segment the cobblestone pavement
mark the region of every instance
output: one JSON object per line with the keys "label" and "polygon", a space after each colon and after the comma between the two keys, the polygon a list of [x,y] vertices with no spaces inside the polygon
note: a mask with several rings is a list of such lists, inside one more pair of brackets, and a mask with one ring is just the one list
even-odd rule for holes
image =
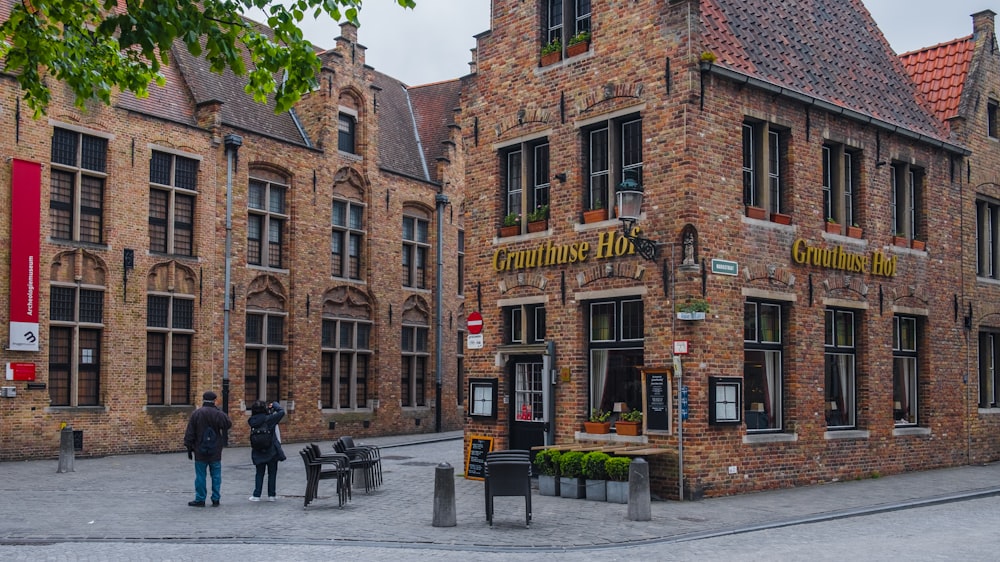
{"label": "cobblestone pavement", "polygon": [[[182,453],[74,459],[74,472],[57,474],[57,460],[0,463],[0,490],[8,508],[0,520],[0,545],[36,545],[78,542],[162,542],[164,546],[189,543],[278,544],[312,546],[426,548],[433,551],[494,553],[548,550],[554,553],[583,549],[674,542],[904,509],[909,507],[1000,495],[1000,463],[911,473],[894,476],[687,502],[653,501],[651,522],[628,521],[626,505],[532,495],[533,523],[525,528],[523,498],[497,498],[493,528],[485,522],[482,482],[462,478],[464,456],[460,431],[442,434],[375,438],[364,442],[381,446],[385,483],[371,494],[355,489],[353,500],[342,509],[337,506],[333,481],[320,481],[320,498],[305,509],[302,504],[305,477],[297,443],[284,446],[289,459],[278,467],[278,502],[248,502],[255,475],[248,448],[225,449],[221,507],[191,508],[186,503],[193,498],[193,463]],[[435,472],[442,462],[454,467],[457,523],[456,527],[432,527]],[[330,442],[320,442],[322,450],[332,450]]]}

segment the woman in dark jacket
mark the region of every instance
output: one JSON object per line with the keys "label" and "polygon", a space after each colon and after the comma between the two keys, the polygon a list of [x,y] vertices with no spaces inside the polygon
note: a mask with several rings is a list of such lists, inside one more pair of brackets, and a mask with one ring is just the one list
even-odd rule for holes
{"label": "woman in dark jacket", "polygon": [[262,426],[268,428],[271,434],[271,446],[266,449],[251,448],[251,455],[252,461],[256,468],[255,487],[253,493],[249,498],[250,501],[260,501],[265,471],[268,475],[268,501],[276,501],[276,474],[278,462],[286,460],[286,457],[282,450],[276,426],[286,413],[277,401],[268,404],[263,401],[257,400],[251,406],[252,415],[247,421],[252,430]]}

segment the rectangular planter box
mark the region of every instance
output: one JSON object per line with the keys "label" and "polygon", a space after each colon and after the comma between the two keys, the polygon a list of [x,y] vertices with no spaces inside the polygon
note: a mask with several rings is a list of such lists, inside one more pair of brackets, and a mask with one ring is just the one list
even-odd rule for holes
{"label": "rectangular planter box", "polygon": [[637,436],[641,434],[641,422],[617,421],[615,425],[617,435]]}
{"label": "rectangular planter box", "polygon": [[547,475],[539,475],[538,479],[539,487],[539,494],[545,496],[560,496],[560,481],[559,477]]}
{"label": "rectangular planter box", "polygon": [[768,213],[765,209],[751,206],[746,206],[746,216],[750,218],[762,220],[767,220]]}
{"label": "rectangular planter box", "polygon": [[584,479],[580,478],[577,478],[559,477],[560,497],[566,498],[581,499],[585,497],[585,492],[586,488]]}
{"label": "rectangular planter box", "polygon": [[683,320],[704,320],[706,316],[706,312],[677,312],[677,318]]}
{"label": "rectangular planter box", "polygon": [[628,491],[629,483],[627,482],[608,481],[606,486],[607,498],[607,502],[609,503],[628,504]]}
{"label": "rectangular planter box", "polygon": [[606,501],[607,494],[606,491],[606,480],[597,480],[585,479],[586,500],[593,501]]}

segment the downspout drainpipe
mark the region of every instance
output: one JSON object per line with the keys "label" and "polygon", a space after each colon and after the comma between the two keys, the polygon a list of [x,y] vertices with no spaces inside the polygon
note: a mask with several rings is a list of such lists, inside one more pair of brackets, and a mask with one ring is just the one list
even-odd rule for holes
{"label": "downspout drainpipe", "polygon": [[435,343],[436,382],[435,427],[436,432],[442,432],[442,392],[443,370],[443,306],[442,302],[443,288],[443,221],[444,209],[449,203],[448,197],[439,191],[435,198],[437,215],[437,247],[436,251],[437,257],[435,301],[435,316],[436,320]]}
{"label": "downspout drainpipe", "polygon": [[226,231],[225,244],[224,315],[223,342],[223,368],[222,399],[223,411],[228,414],[229,410],[230,377],[229,375],[230,319],[232,295],[231,289],[232,249],[232,201],[234,168],[238,165],[238,151],[243,141],[242,137],[231,133],[224,136],[224,142],[227,158],[226,201],[226,212],[225,227]]}

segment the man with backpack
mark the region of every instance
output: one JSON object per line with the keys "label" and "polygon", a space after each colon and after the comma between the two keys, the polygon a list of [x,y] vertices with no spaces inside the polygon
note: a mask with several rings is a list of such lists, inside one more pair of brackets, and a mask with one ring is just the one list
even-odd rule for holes
{"label": "man with backpack", "polygon": [[211,502],[214,508],[220,506],[222,473],[221,460],[222,451],[227,432],[233,426],[230,417],[216,406],[217,396],[213,391],[206,391],[203,395],[203,405],[192,413],[184,437],[184,444],[187,450],[189,459],[193,458],[195,462],[195,499],[187,504],[193,507],[204,507],[207,494],[206,489],[206,469],[210,470],[212,482]]}
{"label": "man with backpack", "polygon": [[251,417],[247,420],[250,428],[251,459],[256,468],[255,487],[249,501],[256,502],[260,501],[265,473],[268,477],[267,501],[276,501],[276,474],[278,462],[287,460],[281,446],[277,425],[286,413],[277,400],[269,403],[259,400],[251,405]]}

